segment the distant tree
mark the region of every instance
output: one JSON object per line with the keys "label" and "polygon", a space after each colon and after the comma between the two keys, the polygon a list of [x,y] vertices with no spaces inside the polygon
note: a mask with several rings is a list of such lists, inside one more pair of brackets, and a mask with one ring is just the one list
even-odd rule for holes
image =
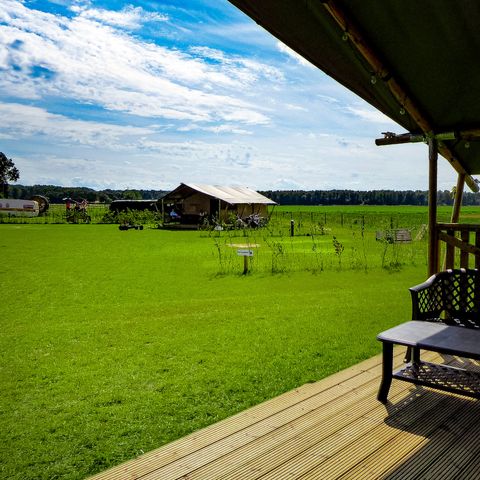
{"label": "distant tree", "polygon": [[142,195],[140,191],[131,189],[128,189],[123,191],[123,197],[124,199],[135,200],[140,200],[142,199]]}
{"label": "distant tree", "polygon": [[8,182],[10,181],[14,182],[18,180],[20,176],[19,172],[14,163],[12,159],[8,159],[6,155],[2,152],[0,152],[0,186],[1,190],[0,192],[6,199],[8,195]]}

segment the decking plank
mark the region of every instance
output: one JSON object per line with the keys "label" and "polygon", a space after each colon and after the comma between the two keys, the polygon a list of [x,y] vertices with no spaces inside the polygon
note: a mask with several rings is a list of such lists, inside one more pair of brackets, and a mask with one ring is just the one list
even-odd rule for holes
{"label": "decking plank", "polygon": [[[259,449],[266,448],[271,444],[275,446],[292,436],[298,436],[305,429],[311,428],[312,417],[319,414],[314,412],[320,409],[321,415],[319,422],[329,417],[335,412],[349,409],[362,399],[356,394],[356,390],[363,391],[365,383],[371,386],[371,391],[361,394],[369,398],[378,387],[378,376],[373,376],[368,372],[362,372],[344,382],[335,384],[331,387],[292,406],[212,444],[183,457],[179,462],[174,462],[156,470],[145,476],[145,480],[156,478],[178,478],[190,472],[189,478],[196,478],[195,470],[210,464],[215,459],[215,464],[206,469],[222,470],[223,456],[231,454],[235,459],[228,458],[225,463],[231,463],[240,456],[247,455],[252,443],[254,443],[254,453],[258,453]],[[203,469],[201,475],[208,475]],[[214,474],[210,471],[209,476]]]}
{"label": "decking plank", "polygon": [[[339,372],[333,375],[314,383],[309,383],[260,404],[194,433],[165,445],[141,456],[93,476],[91,480],[113,480],[127,478],[139,478],[152,471],[179,460],[189,454],[207,446],[249,426],[258,422],[310,397],[329,389],[346,381],[352,381],[358,374],[377,376],[381,366],[381,356],[378,355]],[[396,353],[395,358],[398,363],[402,359],[403,352],[400,348]]]}
{"label": "decking plank", "polygon": [[[306,450],[311,442],[315,443],[347,425],[366,413],[373,408],[377,408],[381,413],[376,421],[381,421],[384,417],[384,407],[376,401],[372,401],[378,388],[378,378],[363,385],[359,391],[352,391],[349,396],[349,403],[344,407],[336,402],[329,404],[305,418],[296,419],[290,424],[284,426],[288,439],[277,430],[260,439],[255,440],[238,450],[219,459],[212,465],[207,465],[194,472],[190,473],[189,478],[213,478],[214,473],[220,471],[224,472],[221,478],[248,478],[256,478],[265,472],[272,469],[275,464],[286,462],[284,456],[291,457],[299,450]],[[306,422],[310,427],[302,432],[296,428],[298,422]],[[371,418],[369,423],[374,422]],[[399,387],[404,389],[405,385]]]}
{"label": "decking plank", "polygon": [[[461,398],[452,397],[451,401],[447,399],[433,409],[438,411],[431,420],[423,419],[413,423],[388,443],[360,463],[341,478],[348,479],[378,478],[389,471],[393,471],[405,462],[405,458],[410,458],[417,453],[426,463],[435,461],[445,450],[438,449],[439,441],[441,445],[447,445],[455,441],[458,437],[452,424],[453,422],[461,424],[464,430],[473,419],[468,414],[469,401]],[[408,474],[404,470],[402,479],[413,478],[412,474],[417,475],[416,471]],[[428,425],[427,428],[418,429],[417,424]],[[432,411],[424,413],[427,416],[432,415]],[[445,395],[435,393],[439,396]],[[452,419],[452,410],[454,414]]]}
{"label": "decking plank", "polygon": [[[270,472],[262,480],[282,478],[304,478],[303,474],[309,477],[313,471],[312,479],[317,475],[321,478],[335,478],[345,473],[360,461],[392,438],[398,432],[384,424],[385,414],[385,407],[376,401],[372,402],[369,414],[361,416],[357,421],[353,422],[340,430],[316,443],[313,447],[277,469]],[[392,400],[402,403],[411,397],[411,391],[403,385],[393,385],[392,390]],[[423,404],[421,409],[415,409],[417,416],[435,407],[439,402],[439,398],[430,398]],[[413,416],[410,421],[416,421]],[[360,441],[362,447],[358,446]],[[393,390],[397,389],[398,393]]]}
{"label": "decking plank", "polygon": [[[381,373],[381,356],[379,355],[315,383],[310,383],[265,402],[128,462],[96,475],[91,480],[124,480],[216,479],[233,480],[315,478],[392,478],[410,478],[420,471],[430,471],[430,465],[447,453],[455,437],[468,423],[473,424],[472,432],[477,432],[479,422],[471,415],[464,397],[440,393],[394,380],[387,405],[380,404],[376,399]],[[470,451],[459,456],[463,461],[453,469],[457,475],[460,468],[467,476],[476,464]],[[395,369],[403,362],[404,348],[396,348],[394,359]],[[440,355],[426,351],[422,358],[428,361],[439,361]],[[423,424],[428,436],[418,435],[414,427]],[[452,466],[437,470],[439,475],[449,475]],[[463,410],[465,414],[455,419],[454,412]],[[411,457],[414,470],[404,459]],[[453,362],[463,362],[458,359],[448,358]]]}
{"label": "decking plank", "polygon": [[[351,390],[350,401],[339,405],[334,399],[325,405],[293,419],[263,437],[254,440],[216,461],[214,465],[207,465],[190,474],[190,478],[195,479],[208,478],[215,471],[223,471],[222,478],[241,478],[244,470],[251,471],[250,462],[255,463],[255,472],[264,471],[264,466],[270,469],[278,463],[283,463],[287,459],[308,448],[320,439],[328,436],[343,426],[353,422],[371,408],[371,396],[375,394],[378,387],[378,381],[370,381],[368,389],[362,387],[358,392]],[[355,412],[351,413],[354,405]],[[247,478],[257,478],[251,476]]]}
{"label": "decking plank", "polygon": [[[136,458],[91,477],[92,480],[113,480],[127,478],[139,478],[168,464],[180,460],[190,453],[197,451],[230,435],[277,413],[293,405],[329,389],[346,381],[352,381],[358,374],[377,376],[381,363],[381,357],[378,355],[317,382],[307,384],[246,410],[226,419]],[[402,352],[399,348],[395,357],[397,363],[402,358]]]}
{"label": "decking plank", "polygon": [[[342,450],[336,451],[326,460],[302,476],[294,477],[306,480],[317,478],[327,479],[334,478],[363,478],[358,476],[349,477],[349,472],[360,464],[367,458],[393,443],[403,445],[408,442],[412,445],[423,440],[422,438],[410,432],[397,429],[383,423],[371,430],[370,434],[362,439],[361,448],[357,448],[351,443],[342,446]],[[444,417],[438,413],[442,410],[442,401],[437,403],[427,402],[428,408],[422,408],[423,404],[415,405],[415,412],[411,412],[405,427],[410,427],[415,421],[420,421],[423,415],[431,416],[431,428],[443,421]],[[403,441],[395,442],[395,439],[401,435]],[[392,456],[397,454],[393,446],[391,452]]]}
{"label": "decking plank", "polygon": [[427,477],[427,472],[432,471],[436,464],[440,464],[446,458],[451,455],[456,446],[462,444],[466,433],[472,428],[477,432],[480,427],[478,422],[479,406],[475,401],[469,398],[463,398],[463,406],[448,418],[444,425],[440,426],[430,437],[425,439],[425,444],[418,447],[411,451],[406,459],[402,459],[388,471],[384,473],[383,478],[390,480],[397,480],[423,478]]}

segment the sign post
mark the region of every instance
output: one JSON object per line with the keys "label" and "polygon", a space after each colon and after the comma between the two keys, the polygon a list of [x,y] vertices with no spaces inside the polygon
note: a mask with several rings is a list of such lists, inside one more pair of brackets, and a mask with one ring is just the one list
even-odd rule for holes
{"label": "sign post", "polygon": [[256,248],[260,246],[257,244],[229,244],[230,247],[237,248],[237,255],[242,257],[244,258],[243,267],[243,273],[244,275],[248,273],[248,258],[253,256],[254,255],[253,248]]}
{"label": "sign post", "polygon": [[237,251],[237,255],[239,256],[243,256],[244,260],[244,265],[243,274],[247,274],[248,272],[248,259],[249,257],[253,257],[253,250],[247,249],[238,249]]}

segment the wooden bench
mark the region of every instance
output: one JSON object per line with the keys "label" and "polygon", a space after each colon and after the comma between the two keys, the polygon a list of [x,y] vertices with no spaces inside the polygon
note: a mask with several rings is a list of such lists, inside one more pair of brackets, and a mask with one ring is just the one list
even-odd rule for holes
{"label": "wooden bench", "polygon": [[[403,324],[381,333],[377,337],[383,344],[383,368],[382,381],[377,398],[383,403],[387,402],[388,392],[393,378],[473,397],[480,398],[480,374],[471,370],[461,369],[441,364],[434,364],[421,361],[421,349],[440,353],[480,360],[480,275],[478,270],[458,269],[438,273],[419,285],[410,289],[412,297],[412,321]],[[396,372],[392,372],[393,348],[394,344],[407,346],[406,366]]]}
{"label": "wooden bench", "polygon": [[412,240],[411,235],[411,231],[407,229],[394,229],[396,230],[384,231],[376,231],[376,241],[384,241],[388,243],[410,243]]}

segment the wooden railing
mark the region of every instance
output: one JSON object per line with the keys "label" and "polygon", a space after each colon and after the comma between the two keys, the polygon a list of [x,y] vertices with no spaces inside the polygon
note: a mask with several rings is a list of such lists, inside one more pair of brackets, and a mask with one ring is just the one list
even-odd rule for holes
{"label": "wooden railing", "polygon": [[[480,269],[480,225],[476,224],[440,223],[436,225],[436,240],[440,246],[440,242],[445,242],[445,257],[442,265],[439,257],[436,265],[444,270],[457,267],[464,268],[475,268]],[[438,248],[436,252],[441,252],[442,248]]]}

